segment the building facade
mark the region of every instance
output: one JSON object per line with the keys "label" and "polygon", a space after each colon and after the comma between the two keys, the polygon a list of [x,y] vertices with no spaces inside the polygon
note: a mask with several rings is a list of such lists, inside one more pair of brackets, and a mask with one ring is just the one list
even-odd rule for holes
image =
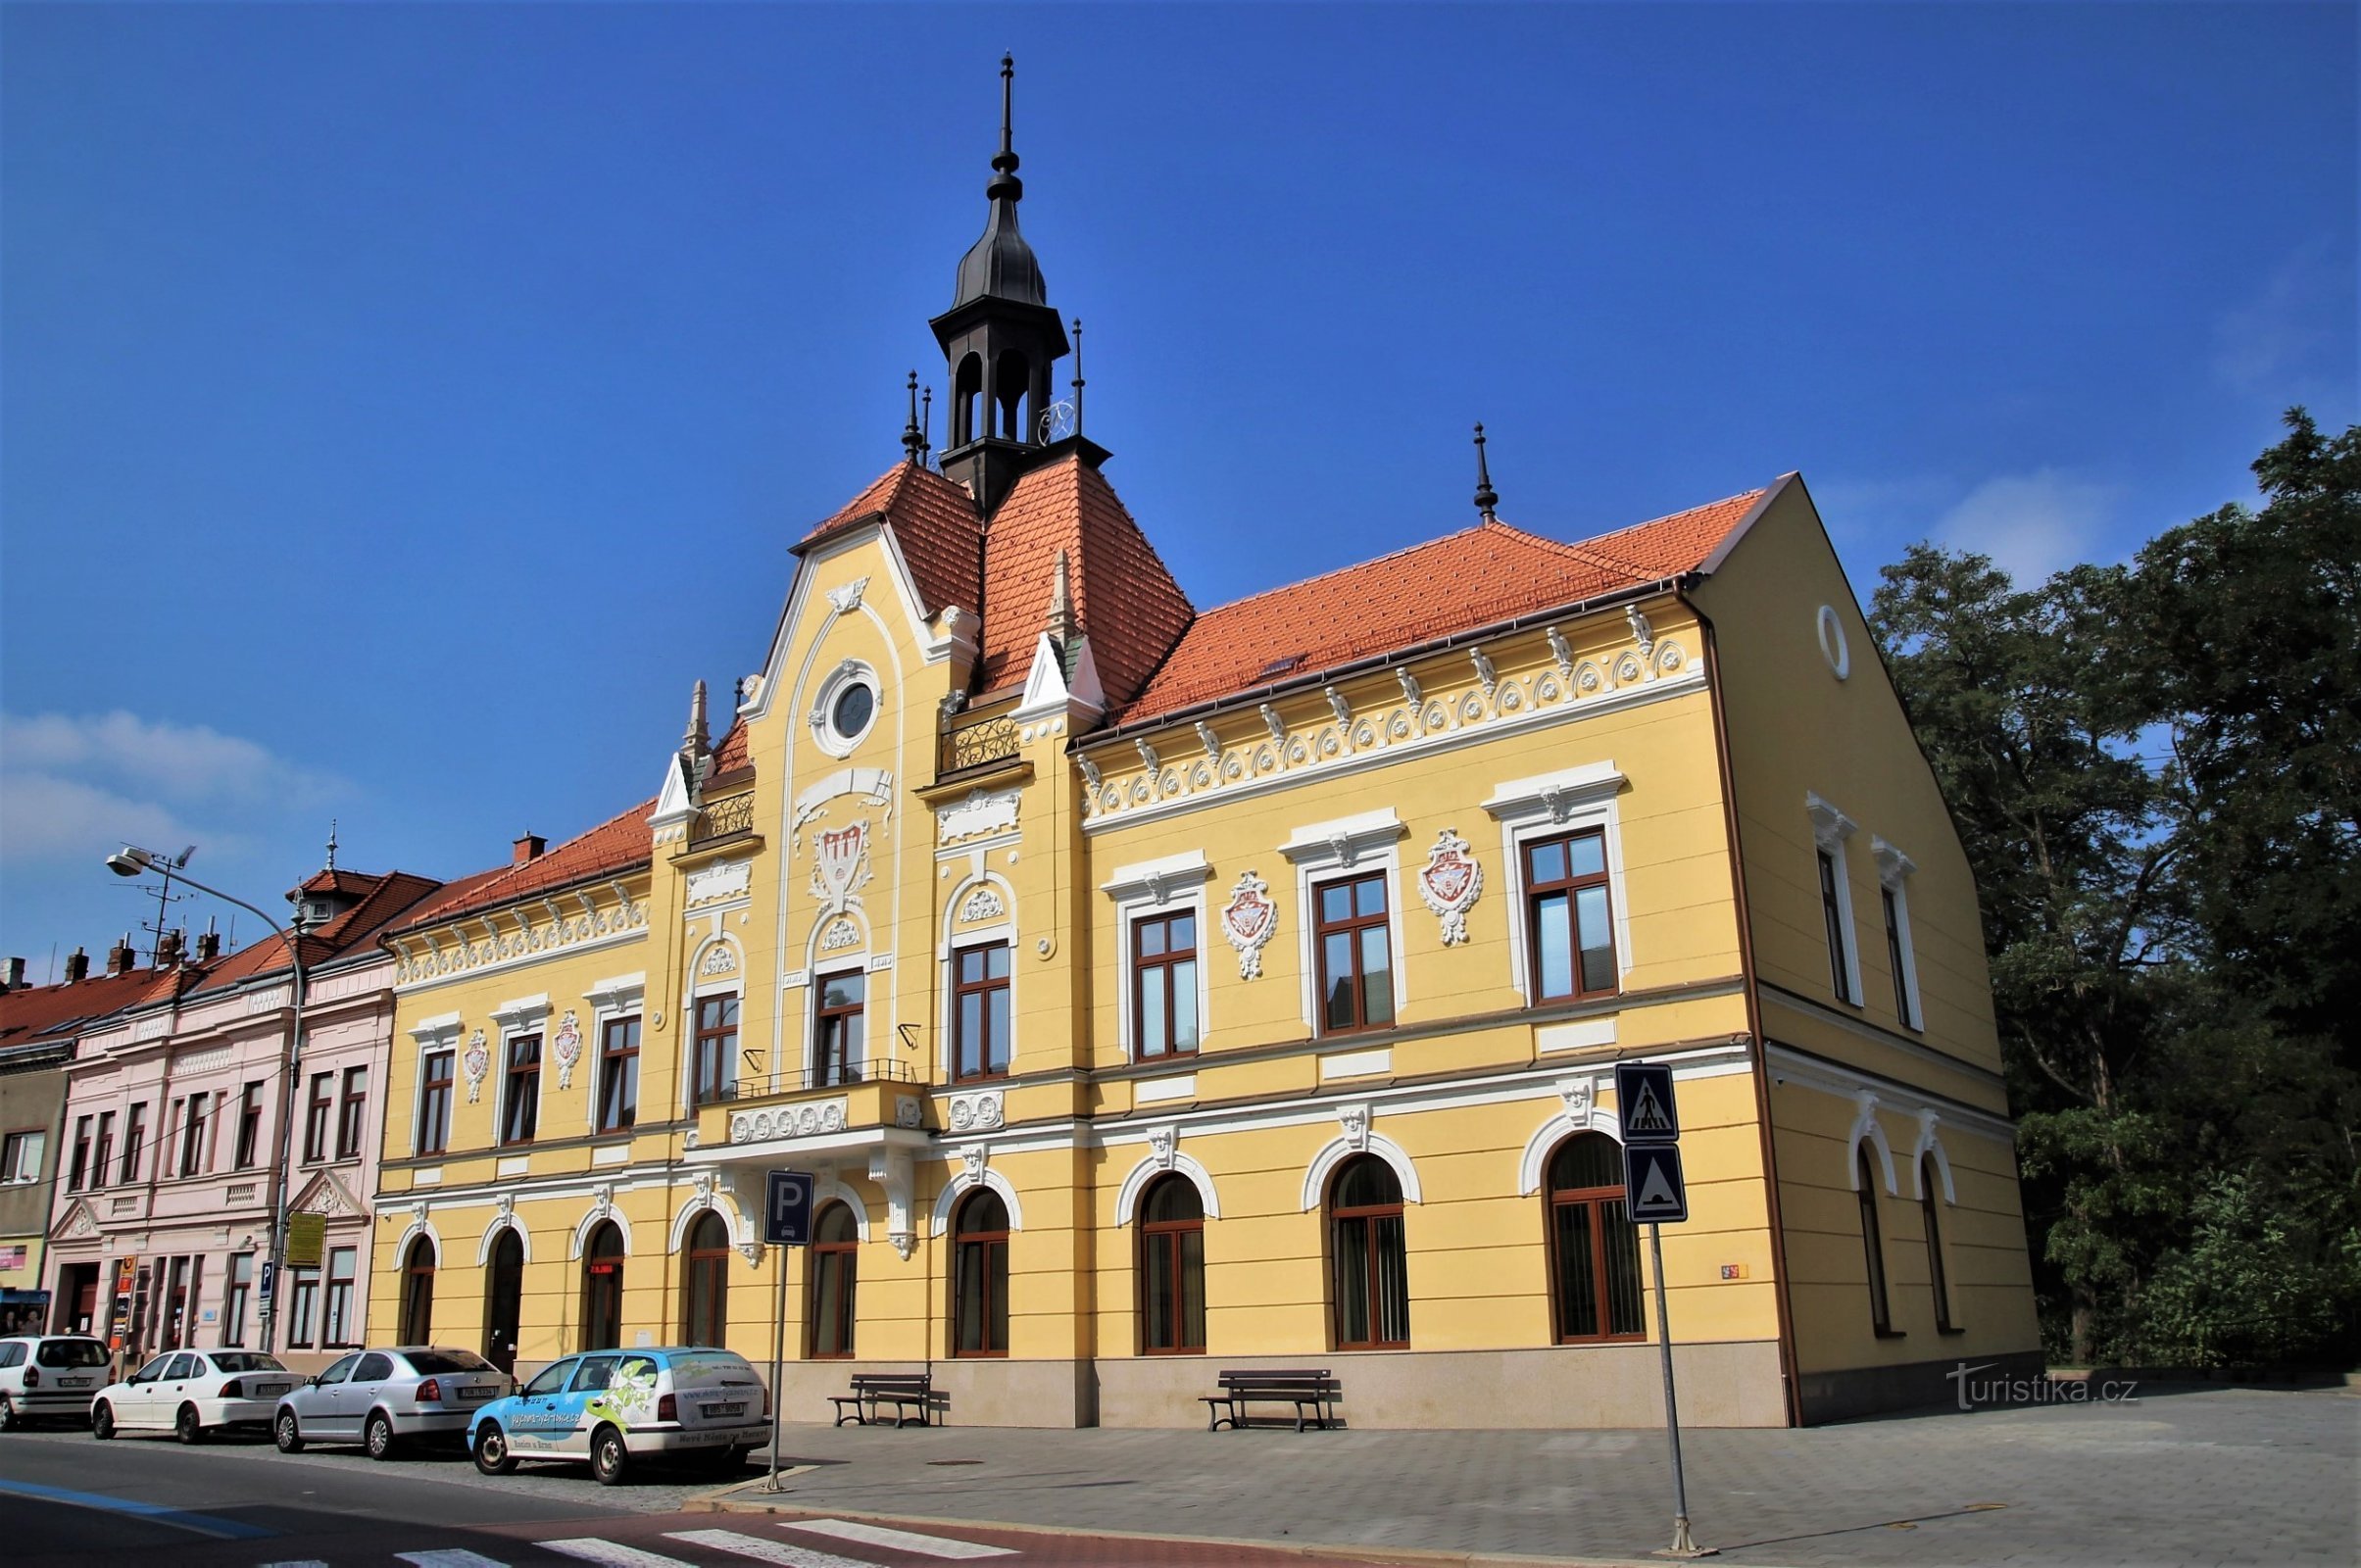
{"label": "building facade", "polygon": [[[654,801],[418,909],[393,931],[395,1016],[370,1336],[474,1344],[519,1369],[582,1348],[699,1341],[765,1359],[784,1299],[789,1417],[816,1420],[855,1371],[931,1368],[953,1419],[970,1424],[1188,1425],[1218,1368],[1320,1364],[1340,1378],[1358,1426],[1629,1426],[1660,1419],[1652,1295],[1665,1291],[1687,1420],[1778,1425],[1943,1396],[1956,1362],[2038,1363],[2033,1297],[1973,886],[1950,820],[1799,477],[1572,545],[1507,526],[1480,479],[1477,524],[1402,553],[1209,611],[1195,610],[1102,472],[1108,460],[1050,383],[1070,343],[1015,219],[1022,188],[1005,125],[986,224],[934,329],[946,355],[951,429],[938,463],[913,413],[903,461],[803,539],[779,624],[716,744],[699,698]],[[1674,1067],[1693,1219],[1666,1229],[1659,1282],[1625,1202],[1612,1066],[1638,1057]],[[759,1246],[762,1173],[783,1166],[818,1175],[818,1242],[807,1250]]]}

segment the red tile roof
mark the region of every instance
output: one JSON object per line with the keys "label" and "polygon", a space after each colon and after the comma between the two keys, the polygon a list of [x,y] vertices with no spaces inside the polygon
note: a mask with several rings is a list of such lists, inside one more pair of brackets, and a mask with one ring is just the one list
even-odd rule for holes
{"label": "red tile roof", "polygon": [[198,971],[134,968],[117,976],[96,972],[77,982],[25,987],[0,994],[0,1049],[27,1045],[45,1038],[68,1040],[79,1032],[76,1026],[151,1000],[166,998]]}
{"label": "red tile roof", "polygon": [[880,518],[899,546],[928,614],[954,604],[977,611],[981,604],[982,530],[973,500],[963,487],[921,466],[905,462],[888,470],[846,506],[806,535],[796,548],[803,552],[832,533]]}
{"label": "red tile roof", "polygon": [[1195,611],[1107,479],[1077,455],[1024,473],[994,514],[984,535],[985,592],[981,652],[976,688],[987,693],[1023,683],[1049,611],[1058,555],[1067,553],[1075,615],[1088,641],[1111,708],[1119,708],[1137,693],[1189,628]]}
{"label": "red tile roof", "polygon": [[745,720],[741,718],[734,722],[714,750],[713,772],[716,774],[728,773],[749,765],[751,761],[749,733]]}
{"label": "red tile roof", "polygon": [[475,874],[446,887],[442,896],[423,903],[394,930],[410,931],[561,887],[615,874],[651,861],[652,836],[646,820],[657,803],[651,798],[520,865],[503,866]]}
{"label": "red tile roof", "polygon": [[1135,700],[1112,717],[1129,724],[1269,685],[1303,680],[1321,671],[1614,591],[1669,578],[1698,568],[1766,493],[1757,490],[1570,545],[1494,521],[1379,558],[1200,613]]}

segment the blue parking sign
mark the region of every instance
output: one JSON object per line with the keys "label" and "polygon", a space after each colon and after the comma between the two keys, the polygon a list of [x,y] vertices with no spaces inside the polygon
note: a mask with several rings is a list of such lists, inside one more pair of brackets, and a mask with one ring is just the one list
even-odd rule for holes
{"label": "blue parking sign", "polygon": [[812,1174],[787,1170],[771,1170],[766,1173],[764,1215],[764,1239],[769,1245],[808,1246],[812,1240],[815,1179]]}

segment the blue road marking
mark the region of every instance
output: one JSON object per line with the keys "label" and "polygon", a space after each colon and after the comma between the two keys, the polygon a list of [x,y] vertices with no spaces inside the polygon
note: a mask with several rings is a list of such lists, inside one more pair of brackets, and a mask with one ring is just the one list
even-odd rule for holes
{"label": "blue road marking", "polygon": [[166,1505],[0,1478],[0,1493],[143,1518],[165,1525],[221,1540],[251,1540],[276,1536],[277,1531],[244,1522],[189,1512]]}

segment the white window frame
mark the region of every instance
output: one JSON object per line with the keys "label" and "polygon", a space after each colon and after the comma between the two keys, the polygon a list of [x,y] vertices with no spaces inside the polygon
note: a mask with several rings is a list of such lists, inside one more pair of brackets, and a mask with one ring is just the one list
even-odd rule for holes
{"label": "white window frame", "polygon": [[[454,1057],[451,1090],[455,1107],[465,1073],[461,1041],[463,1019],[459,1013],[452,1013],[419,1020],[409,1029],[415,1043],[412,1106],[409,1117],[412,1157],[429,1157],[420,1138],[424,1092],[423,1058],[428,1054],[448,1049]],[[444,1151],[432,1152],[431,1158],[449,1155],[450,1129],[446,1126]]]}
{"label": "white window frame", "polygon": [[[1912,858],[1883,838],[1873,835],[1870,848],[1878,868],[1881,889],[1893,898],[1901,966],[1900,991],[1905,1009],[1900,1024],[1915,1032],[1924,1033],[1924,1016],[1906,884],[1917,868]],[[1881,937],[1884,911],[1881,907]]]}
{"label": "white window frame", "polygon": [[1523,849],[1531,841],[1600,829],[1605,849],[1619,993],[1626,988],[1633,964],[1631,915],[1620,832],[1619,795],[1628,781],[1609,760],[1571,769],[1500,782],[1482,806],[1499,824],[1507,892],[1511,980],[1527,1005],[1538,1005],[1530,960],[1529,900],[1524,880]]}
{"label": "white window frame", "polygon": [[640,1092],[644,1098],[647,1036],[648,1032],[645,1005],[645,971],[600,980],[581,995],[590,1011],[590,1028],[583,1047],[589,1065],[584,1127],[590,1136],[622,1137],[630,1133],[600,1133],[598,1129],[606,1024],[616,1019],[637,1015],[641,1023],[641,1059]]}
{"label": "white window frame", "polygon": [[[497,1076],[492,1146],[497,1150],[524,1150],[541,1141],[541,1101],[545,1098],[551,1058],[547,1022],[552,1012],[550,997],[545,993],[510,1001],[491,1011],[490,1018],[497,1028],[498,1046],[488,1071]],[[508,1123],[510,1089],[509,1061],[511,1042],[516,1037],[538,1033],[542,1050],[540,1065],[535,1075],[535,1129],[533,1137],[516,1144],[506,1143],[502,1136]]]}
{"label": "white window frame", "polygon": [[1812,825],[1815,858],[1808,884],[1815,906],[1821,898],[1816,855],[1827,852],[1832,862],[1844,951],[1841,956],[1850,996],[1836,1000],[1858,1010],[1866,1008],[1845,844],[1858,830],[1858,824],[1816,793],[1806,791],[1806,809]]}
{"label": "white window frame", "polygon": [[1392,953],[1395,1018],[1390,1027],[1401,1025],[1409,995],[1400,846],[1409,830],[1390,808],[1300,826],[1277,848],[1296,871],[1302,1019],[1313,1037],[1349,1039],[1380,1029],[1356,1030],[1334,1036],[1320,1028],[1314,887],[1346,877],[1357,878],[1381,869],[1388,879],[1388,930]]}
{"label": "white window frame", "polygon": [[[1147,1063],[1193,1059],[1202,1050],[1210,1031],[1208,939],[1211,934],[1206,915],[1206,890],[1213,870],[1201,850],[1116,868],[1100,888],[1115,905],[1118,969],[1117,1036],[1124,1063]],[[1134,925],[1142,918],[1193,912],[1198,936],[1196,970],[1198,1050],[1149,1057],[1138,1055],[1134,1010],[1137,969]]]}
{"label": "white window frame", "polygon": [[[875,729],[883,714],[883,683],[876,669],[865,661],[849,658],[839,662],[821,681],[806,720],[814,744],[825,754],[838,760],[849,758]],[[871,692],[872,710],[868,722],[854,736],[841,735],[833,725],[833,710],[847,687],[864,684]]]}

